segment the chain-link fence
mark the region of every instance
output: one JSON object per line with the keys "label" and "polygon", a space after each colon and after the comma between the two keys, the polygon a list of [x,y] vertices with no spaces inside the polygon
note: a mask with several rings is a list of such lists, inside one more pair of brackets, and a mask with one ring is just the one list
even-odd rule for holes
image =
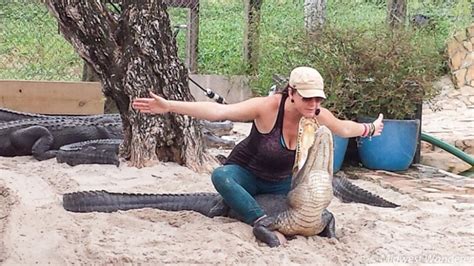
{"label": "chain-link fence", "polygon": [[[327,1],[307,0],[275,0],[271,1],[253,0],[236,1],[232,0],[168,0],[171,25],[176,37],[180,56],[192,70],[198,73],[231,74],[246,74],[253,68],[253,74],[263,76],[262,71],[267,72],[288,74],[289,64],[295,64],[296,59],[292,58],[292,49],[297,46],[292,43],[305,31],[305,27],[317,27],[325,23],[336,24],[342,27],[359,27],[384,22],[386,18],[386,11],[385,1],[367,0],[344,1],[340,0]],[[58,32],[58,24],[48,12],[41,0],[16,1],[0,0],[0,79],[81,80],[83,63],[71,46]],[[416,15],[420,25],[432,25],[446,31],[447,36],[455,26],[464,27],[472,21],[472,3],[468,0],[451,1],[420,0],[408,2],[407,22]],[[120,5],[120,1],[104,0],[111,12],[120,12]],[[261,86],[269,87],[267,83]],[[308,63],[302,60],[301,64]]]}

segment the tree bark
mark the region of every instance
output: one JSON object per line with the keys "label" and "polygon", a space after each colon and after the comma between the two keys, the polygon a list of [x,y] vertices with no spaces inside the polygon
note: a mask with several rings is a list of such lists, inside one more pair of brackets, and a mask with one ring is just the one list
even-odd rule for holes
{"label": "tree bark", "polygon": [[308,34],[315,35],[319,34],[325,22],[326,10],[326,0],[304,0],[304,20],[305,28]]}
{"label": "tree bark", "polygon": [[122,157],[129,159],[132,166],[142,167],[157,159],[161,161],[172,161],[183,164],[196,171],[210,170],[214,161],[205,151],[202,135],[196,120],[191,117],[173,114],[153,115],[140,114],[131,108],[131,100],[137,97],[148,97],[151,91],[168,99],[183,101],[195,101],[188,88],[188,71],[178,57],[176,44],[173,38],[166,6],[162,0],[120,0],[121,10],[114,14],[105,3],[98,1],[66,0],[47,0],[47,7],[57,19],[63,36],[70,42],[77,52],[95,71],[101,79],[105,96],[111,97],[116,103],[122,118],[124,131],[124,141],[120,153]]}
{"label": "tree bark", "polygon": [[394,27],[402,26],[404,25],[407,11],[407,5],[406,0],[387,0],[387,22],[389,26],[393,28]]}
{"label": "tree bark", "polygon": [[259,40],[260,32],[261,9],[263,0],[245,0],[246,27],[244,37],[244,56],[247,66],[247,73],[251,75],[256,75],[258,71],[259,52],[260,48]]}

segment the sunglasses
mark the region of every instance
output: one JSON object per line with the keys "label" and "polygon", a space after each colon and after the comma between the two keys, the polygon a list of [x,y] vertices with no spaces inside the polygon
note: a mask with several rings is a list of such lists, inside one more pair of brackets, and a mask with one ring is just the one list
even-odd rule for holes
{"label": "sunglasses", "polygon": [[323,102],[324,100],[324,98],[320,97],[304,97],[300,94],[298,93],[300,92],[296,91],[299,96],[301,97],[303,102],[312,102],[314,100],[317,102]]}

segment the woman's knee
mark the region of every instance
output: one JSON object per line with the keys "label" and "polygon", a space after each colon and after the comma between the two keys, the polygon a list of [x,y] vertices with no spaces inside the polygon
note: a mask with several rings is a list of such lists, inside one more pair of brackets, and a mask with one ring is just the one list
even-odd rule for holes
{"label": "woman's knee", "polygon": [[221,166],[217,168],[212,172],[211,179],[213,184],[216,188],[218,191],[220,188],[224,188],[229,186],[235,183],[234,177],[235,171],[232,166],[233,165],[224,165],[226,166]]}

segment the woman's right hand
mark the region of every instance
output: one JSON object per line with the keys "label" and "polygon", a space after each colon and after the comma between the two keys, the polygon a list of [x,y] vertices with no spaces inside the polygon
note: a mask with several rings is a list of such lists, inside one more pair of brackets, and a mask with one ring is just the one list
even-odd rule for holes
{"label": "woman's right hand", "polygon": [[168,101],[162,97],[161,97],[157,95],[152,92],[150,92],[150,94],[151,98],[138,98],[134,99],[132,103],[132,107],[142,113],[151,113],[160,114],[165,113],[170,111],[170,105]]}

